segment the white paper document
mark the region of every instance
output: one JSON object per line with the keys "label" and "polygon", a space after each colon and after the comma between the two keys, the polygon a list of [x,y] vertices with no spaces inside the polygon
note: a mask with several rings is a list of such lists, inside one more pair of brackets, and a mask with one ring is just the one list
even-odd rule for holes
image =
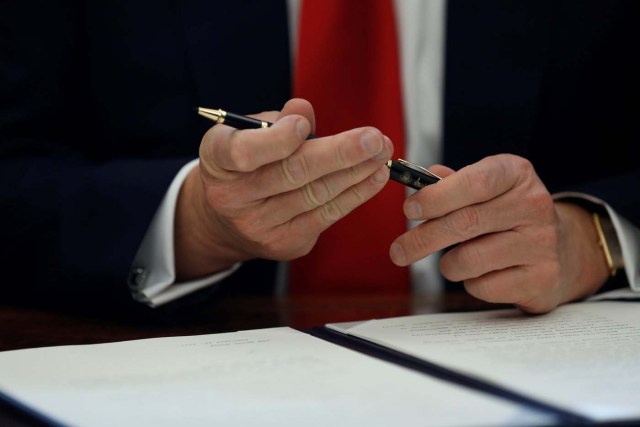
{"label": "white paper document", "polygon": [[526,315],[517,310],[498,310],[479,312],[431,314],[366,321],[355,325],[335,324],[328,327],[393,349],[544,402],[596,420],[632,419],[640,417],[640,304],[631,302],[603,302],[570,303],[544,315]]}
{"label": "white paper document", "polygon": [[480,426],[545,425],[550,419],[504,400],[471,391],[336,345],[289,328],[274,328],[222,334],[151,339],[105,344],[28,349],[0,353],[0,392],[65,425],[78,426],[172,426],[367,426]]}

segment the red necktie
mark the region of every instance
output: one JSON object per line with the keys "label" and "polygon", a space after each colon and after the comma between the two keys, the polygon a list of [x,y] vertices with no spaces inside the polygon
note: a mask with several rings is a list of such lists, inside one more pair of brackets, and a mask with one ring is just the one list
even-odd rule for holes
{"label": "red necktie", "polygon": [[[309,100],[314,106],[317,126],[316,134],[320,136],[335,134],[352,128],[369,125],[377,127],[394,142],[394,158],[403,157],[404,129],[398,60],[398,46],[392,0],[303,0],[300,19],[297,62],[294,78],[294,95]],[[389,259],[388,250],[392,241],[406,230],[406,221],[402,211],[405,189],[399,184],[391,182],[377,195],[336,223],[321,235],[314,249],[306,256],[290,262],[289,279],[290,293],[307,295],[369,293],[408,293],[410,289],[408,269],[395,266]]]}

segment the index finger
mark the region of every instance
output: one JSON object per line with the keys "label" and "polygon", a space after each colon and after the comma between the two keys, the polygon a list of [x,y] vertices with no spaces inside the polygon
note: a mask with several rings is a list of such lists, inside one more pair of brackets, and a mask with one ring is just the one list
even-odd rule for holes
{"label": "index finger", "polygon": [[479,161],[445,177],[435,185],[427,186],[410,196],[404,203],[404,211],[409,220],[426,220],[441,217],[454,211],[495,198],[513,188],[521,178],[524,163],[529,164],[526,160],[514,155],[503,154],[487,157]]}
{"label": "index finger", "polygon": [[269,128],[259,129],[237,130],[224,125],[217,125],[213,127],[205,134],[200,147],[200,153],[201,163],[210,174],[222,170],[226,171],[245,172],[253,171],[261,166],[287,157],[297,150],[310,132],[310,124],[305,117],[298,115],[292,115],[281,118]]}

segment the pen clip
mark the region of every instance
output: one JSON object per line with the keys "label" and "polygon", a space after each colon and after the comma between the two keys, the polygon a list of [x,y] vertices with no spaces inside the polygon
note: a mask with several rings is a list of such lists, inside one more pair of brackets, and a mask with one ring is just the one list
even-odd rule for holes
{"label": "pen clip", "polygon": [[426,175],[441,181],[442,178],[425,168],[416,164],[410,162],[403,159],[397,159],[398,162],[405,166],[418,172],[420,172]]}

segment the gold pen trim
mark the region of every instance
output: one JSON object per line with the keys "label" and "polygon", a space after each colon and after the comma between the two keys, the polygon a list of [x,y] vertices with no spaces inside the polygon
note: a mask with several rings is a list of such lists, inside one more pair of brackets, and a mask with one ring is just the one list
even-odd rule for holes
{"label": "gold pen trim", "polygon": [[210,109],[206,108],[198,107],[198,114],[219,124],[223,124],[225,120],[226,114],[225,110],[217,109]]}

